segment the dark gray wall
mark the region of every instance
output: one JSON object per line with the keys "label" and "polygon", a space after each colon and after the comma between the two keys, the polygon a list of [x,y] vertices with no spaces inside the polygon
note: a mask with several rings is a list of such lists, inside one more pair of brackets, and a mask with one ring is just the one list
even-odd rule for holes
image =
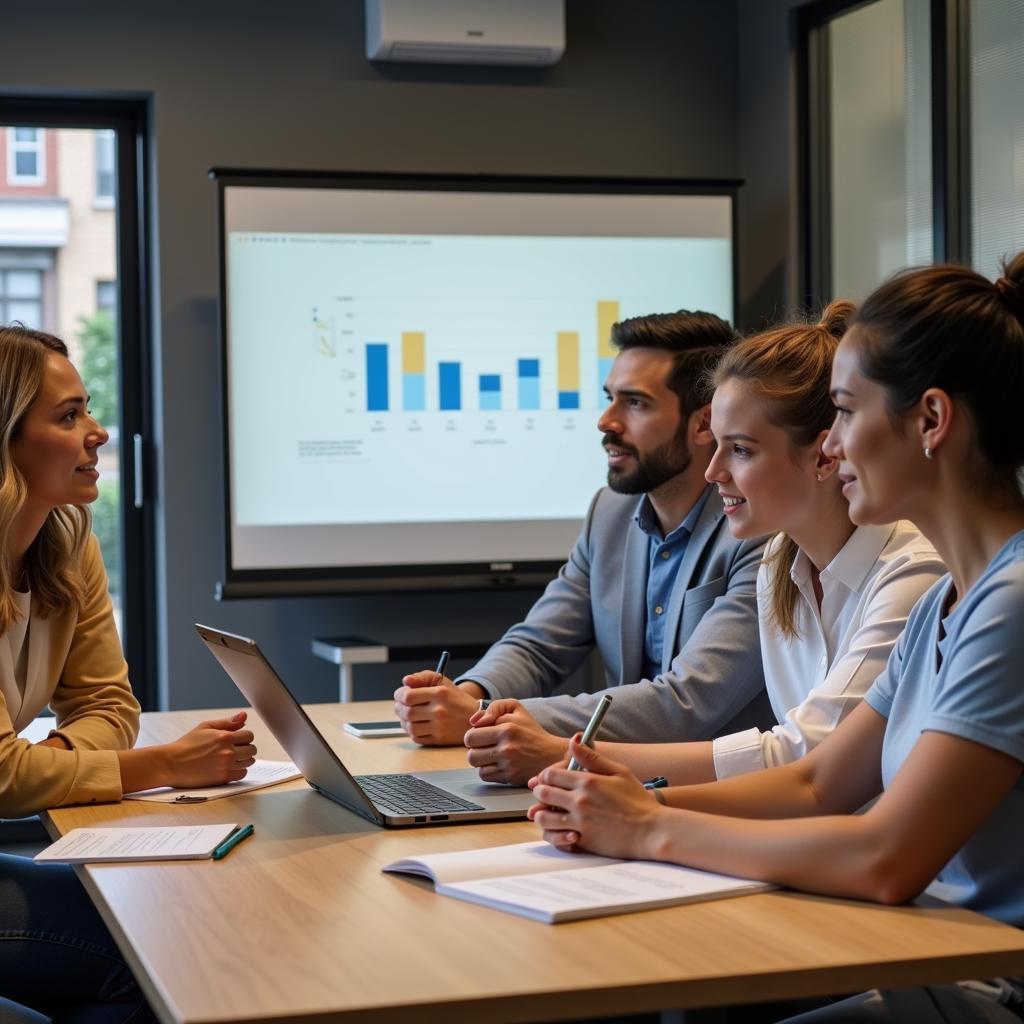
{"label": "dark gray wall", "polygon": [[[127,92],[152,96],[155,183],[155,348],[157,372],[161,692],[170,708],[236,703],[234,690],[196,640],[190,624],[197,619],[256,636],[304,700],[332,699],[334,670],[308,653],[311,636],[334,632],[365,633],[391,643],[447,644],[491,639],[527,608],[535,594],[447,595],[426,601],[414,596],[216,603],[211,595],[223,563],[217,367],[215,190],[205,174],[209,166],[734,178],[740,175],[736,0],[567,0],[567,53],[560,65],[541,71],[370,66],[363,57],[361,0],[183,0],[140,3],[136,0],[39,0],[4,6],[0,88],[64,93]],[[775,285],[775,256],[770,245],[743,269],[755,275],[753,309]],[[362,676],[362,695],[390,693],[394,671],[367,668]],[[756,97],[756,82],[746,77],[744,91]],[[751,159],[744,169],[752,179],[759,166]]]}
{"label": "dark gray wall", "polygon": [[793,314],[798,292],[797,231],[797,147],[795,41],[794,13],[803,0],[739,0],[738,36],[740,173],[746,183],[741,193],[738,216],[740,297],[737,321],[746,330],[756,330]]}

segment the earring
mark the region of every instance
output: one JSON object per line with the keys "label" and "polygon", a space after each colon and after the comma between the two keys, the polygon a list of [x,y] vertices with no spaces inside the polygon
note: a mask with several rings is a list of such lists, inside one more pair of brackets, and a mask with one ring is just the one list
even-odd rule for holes
{"label": "earring", "polygon": [[924,451],[924,455],[926,459],[932,459],[934,453],[932,448],[926,446],[923,451]]}

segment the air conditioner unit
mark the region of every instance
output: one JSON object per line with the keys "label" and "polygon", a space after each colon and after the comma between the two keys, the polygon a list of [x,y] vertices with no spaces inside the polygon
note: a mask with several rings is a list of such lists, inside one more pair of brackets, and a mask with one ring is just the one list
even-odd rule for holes
{"label": "air conditioner unit", "polygon": [[536,66],[552,65],[559,60],[565,49],[564,0],[366,0],[366,50],[368,60],[410,62]]}

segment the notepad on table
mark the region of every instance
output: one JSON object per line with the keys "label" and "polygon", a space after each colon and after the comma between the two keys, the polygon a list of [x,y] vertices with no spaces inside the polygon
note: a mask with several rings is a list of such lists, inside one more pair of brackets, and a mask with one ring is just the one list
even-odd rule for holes
{"label": "notepad on table", "polygon": [[551,923],[651,909],[763,891],[775,887],[770,884],[657,862],[621,860],[582,853],[564,852],[542,841],[522,844],[405,858],[386,865],[383,872],[418,874],[434,880],[435,892],[545,922]]}
{"label": "notepad on table", "polygon": [[234,822],[209,825],[181,826],[75,828],[35,856],[36,862],[85,863],[158,861],[211,858],[214,850],[238,827]]}
{"label": "notepad on table", "polygon": [[242,794],[301,777],[301,773],[292,761],[276,761],[257,759],[243,779],[222,785],[187,790],[164,787],[126,794],[124,799],[168,803],[199,803]]}

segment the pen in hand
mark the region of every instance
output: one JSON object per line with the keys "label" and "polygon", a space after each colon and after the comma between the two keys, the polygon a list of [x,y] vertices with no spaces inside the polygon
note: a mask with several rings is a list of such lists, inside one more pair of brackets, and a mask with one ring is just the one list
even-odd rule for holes
{"label": "pen in hand", "polygon": [[[612,697],[606,693],[595,708],[584,732],[581,740],[582,744],[590,748],[594,747],[598,731],[612,701]],[[582,771],[582,765],[573,756],[567,766],[569,771]]]}
{"label": "pen in hand", "polygon": [[445,673],[450,655],[448,650],[442,650],[435,672],[440,676],[443,677]]}

